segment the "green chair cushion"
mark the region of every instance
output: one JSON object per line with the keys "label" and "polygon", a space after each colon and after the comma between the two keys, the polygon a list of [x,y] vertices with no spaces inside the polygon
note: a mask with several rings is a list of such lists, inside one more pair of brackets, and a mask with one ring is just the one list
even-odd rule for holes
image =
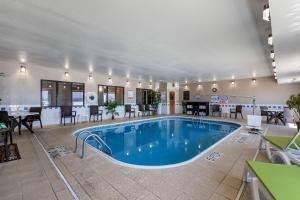
{"label": "green chair cushion", "polygon": [[300,200],[300,192],[299,188],[300,184],[300,168],[294,165],[285,165],[279,164],[265,163],[253,161],[246,161],[251,170],[264,186],[266,189],[275,200]]}
{"label": "green chair cushion", "polygon": [[0,129],[6,129],[7,127],[4,123],[0,123]]}
{"label": "green chair cushion", "polygon": [[286,148],[293,138],[280,136],[264,136],[265,141],[266,140],[278,148],[282,150],[284,150]]}

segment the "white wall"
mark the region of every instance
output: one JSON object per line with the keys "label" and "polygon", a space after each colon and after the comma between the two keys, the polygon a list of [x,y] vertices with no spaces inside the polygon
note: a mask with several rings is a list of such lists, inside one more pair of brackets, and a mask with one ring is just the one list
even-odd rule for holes
{"label": "white wall", "polygon": [[[63,69],[56,69],[32,65],[28,65],[26,73],[21,73],[19,66],[9,63],[0,63],[0,72],[6,73],[7,77],[0,77],[0,97],[2,100],[2,106],[6,105],[31,106],[40,106],[40,95],[41,79],[76,82],[85,83],[85,92],[95,92],[97,95],[98,84],[102,84],[109,85],[107,74],[93,73],[93,80],[88,80],[88,72],[74,71],[76,70],[69,69],[70,77],[65,79],[64,72],[68,70]],[[112,82],[110,85],[126,87],[124,93],[125,93],[124,100],[125,104],[136,104],[136,99],[135,95],[139,80],[130,80],[130,83],[127,87],[126,83],[127,77],[114,76],[112,73]],[[43,120],[44,124],[55,124],[59,122],[60,112],[58,108],[49,108],[43,110]],[[83,115],[88,113],[88,108],[75,108],[79,114]],[[127,94],[127,90],[132,90],[135,96],[131,99],[128,99]],[[149,88],[149,82],[141,81],[142,85],[142,88]],[[122,107],[118,108],[121,118],[124,115]],[[156,87],[154,83],[152,87]],[[111,116],[103,116],[107,118]]]}

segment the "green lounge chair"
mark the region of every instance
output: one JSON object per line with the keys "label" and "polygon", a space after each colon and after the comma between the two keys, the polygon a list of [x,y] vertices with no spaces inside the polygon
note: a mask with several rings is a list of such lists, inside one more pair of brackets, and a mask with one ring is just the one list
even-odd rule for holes
{"label": "green lounge chair", "polygon": [[265,163],[253,161],[246,161],[244,176],[244,181],[251,184],[250,187],[252,195],[252,199],[255,200],[265,199],[267,200],[271,199],[278,200],[299,200],[300,198],[299,185],[300,187],[300,168],[295,165],[283,165],[279,164]]}
{"label": "green lounge chair", "polygon": [[[265,146],[267,153],[268,158],[273,162],[278,163],[282,163],[289,164],[293,163],[299,165],[300,167],[300,130],[294,137],[278,136],[262,136],[261,145],[265,144]],[[274,149],[277,151],[272,151]]]}

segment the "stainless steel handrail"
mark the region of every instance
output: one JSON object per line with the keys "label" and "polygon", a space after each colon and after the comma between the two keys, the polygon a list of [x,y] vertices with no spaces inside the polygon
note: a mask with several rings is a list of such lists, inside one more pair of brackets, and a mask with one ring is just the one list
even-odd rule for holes
{"label": "stainless steel handrail", "polygon": [[[109,151],[109,155],[112,155],[112,151],[110,147],[97,135],[95,134],[91,134],[89,135],[83,140],[82,153],[81,158],[84,158],[85,156],[85,148],[86,142],[89,138],[93,137],[95,140],[96,141],[101,145],[101,149],[104,145]],[[103,148],[102,151],[104,151]]]}
{"label": "stainless steel handrail", "polygon": [[76,139],[75,143],[76,141],[74,153],[78,153],[79,145],[79,139],[80,135],[82,135],[84,133],[93,134],[89,131],[85,131],[87,130],[80,132],[76,137]]}

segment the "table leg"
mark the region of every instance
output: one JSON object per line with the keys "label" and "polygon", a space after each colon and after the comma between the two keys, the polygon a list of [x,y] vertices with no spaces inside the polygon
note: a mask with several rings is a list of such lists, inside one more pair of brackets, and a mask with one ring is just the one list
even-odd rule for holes
{"label": "table leg", "polygon": [[21,134],[21,116],[19,116],[18,126],[18,130],[20,136]]}

